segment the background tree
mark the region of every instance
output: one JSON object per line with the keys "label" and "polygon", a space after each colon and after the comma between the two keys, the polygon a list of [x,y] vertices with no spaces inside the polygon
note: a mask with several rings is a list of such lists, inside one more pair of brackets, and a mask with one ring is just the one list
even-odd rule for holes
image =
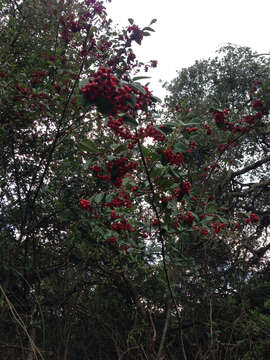
{"label": "background tree", "polygon": [[208,111],[210,107],[224,109],[228,108],[233,109],[235,113],[241,112],[250,100],[250,92],[256,81],[264,80],[268,77],[270,64],[268,56],[262,56],[247,47],[238,46],[231,44],[227,44],[216,51],[217,55],[214,59],[210,58],[196,61],[194,65],[180,70],[176,78],[169,83],[165,83],[164,86],[169,92],[167,100],[171,106],[180,104],[186,102],[189,107],[193,109],[199,107],[202,115],[204,110]]}
{"label": "background tree", "polygon": [[[222,297],[214,295],[215,305],[223,303],[228,294],[228,289],[236,286],[235,290],[241,298],[247,300],[242,282],[258,269],[263,273],[267,272],[268,267],[267,252],[269,248],[267,234],[269,206],[269,180],[267,175],[269,170],[269,140],[268,117],[259,127],[254,125],[254,120],[268,115],[268,109],[264,107],[260,101],[256,101],[254,96],[260,96],[266,105],[268,98],[268,84],[269,62],[267,58],[258,56],[249,49],[229,45],[219,50],[219,58],[198,61],[192,66],[179,72],[178,77],[165,86],[170,93],[167,100],[172,116],[184,123],[198,116],[206,132],[190,131],[193,140],[199,145],[192,155],[193,164],[187,170],[190,175],[193,168],[196,174],[190,181],[194,184],[195,177],[199,183],[208,184],[210,199],[220,205],[226,215],[235,220],[235,228],[242,229],[242,233],[235,231],[228,232],[204,254],[199,252],[198,258],[208,277],[194,276],[189,287],[194,282],[204,294],[207,287],[216,293],[218,288]],[[243,226],[243,215],[250,211],[260,215],[261,222],[255,231]],[[203,313],[212,318],[212,301],[206,298]],[[225,334],[226,325],[224,321],[218,332]],[[200,248],[192,247],[192,258],[197,252]],[[223,312],[227,314],[228,307],[222,305]],[[200,308],[197,319],[201,318],[202,308]],[[250,219],[246,219],[245,223],[251,223]],[[201,181],[196,175],[200,172]],[[187,317],[192,310],[186,311]],[[228,358],[233,355],[228,351]],[[248,315],[244,309],[243,316]],[[197,332],[195,339],[200,338]],[[208,285],[204,289],[206,280]],[[202,329],[197,327],[201,334]],[[244,355],[234,355],[239,357]]]}

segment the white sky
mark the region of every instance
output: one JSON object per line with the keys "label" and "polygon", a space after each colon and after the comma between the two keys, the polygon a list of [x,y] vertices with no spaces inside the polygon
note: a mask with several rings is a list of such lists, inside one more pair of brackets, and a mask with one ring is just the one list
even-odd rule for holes
{"label": "white sky", "polygon": [[152,76],[150,89],[154,90],[155,95],[163,98],[165,93],[158,81],[160,79],[167,81],[174,78],[177,70],[191,65],[197,60],[214,56],[215,50],[229,42],[241,46],[248,46],[260,53],[268,53],[270,49],[269,39],[270,27],[270,0],[165,0],[114,0],[107,4],[107,10],[114,23],[123,26],[128,24],[128,18],[133,18],[137,26],[146,27],[154,17],[158,20],[152,27],[157,31],[150,36],[143,39],[141,46],[134,44],[134,50],[139,60],[145,61],[152,60],[158,60],[158,67],[147,75]]}

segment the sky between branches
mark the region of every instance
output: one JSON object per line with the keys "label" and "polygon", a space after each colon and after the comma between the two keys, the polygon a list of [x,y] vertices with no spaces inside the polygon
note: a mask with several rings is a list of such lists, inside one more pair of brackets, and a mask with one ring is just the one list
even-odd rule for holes
{"label": "sky between branches", "polygon": [[157,96],[164,98],[165,92],[158,80],[166,81],[171,80],[176,76],[176,71],[191,65],[197,60],[214,56],[217,49],[228,42],[242,46],[248,46],[259,53],[270,53],[269,39],[270,21],[270,0],[264,0],[170,0],[113,0],[107,6],[108,14],[112,19],[114,23],[118,23],[120,27],[128,24],[128,18],[133,18],[136,24],[142,27],[149,25],[150,21],[155,18],[159,20],[152,26],[156,31],[151,37],[144,38],[141,46],[137,45],[133,47],[139,59],[144,61],[153,60],[158,60],[158,68],[153,70],[148,75],[152,76],[151,87]]}

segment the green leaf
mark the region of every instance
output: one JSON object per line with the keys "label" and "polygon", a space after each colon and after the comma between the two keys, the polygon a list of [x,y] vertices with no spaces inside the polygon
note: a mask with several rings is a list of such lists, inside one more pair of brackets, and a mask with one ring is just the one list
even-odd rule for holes
{"label": "green leaf", "polygon": [[95,143],[88,139],[83,140],[79,145],[78,143],[77,147],[81,150],[86,151],[91,153],[95,153],[99,152],[99,150],[96,145]]}
{"label": "green leaf", "polygon": [[164,130],[159,127],[155,126],[153,127],[158,131],[165,137],[167,136],[165,132],[162,131]]}
{"label": "green leaf", "polygon": [[150,25],[151,25],[157,22],[157,19],[153,19],[150,23]]}
{"label": "green leaf", "polygon": [[114,153],[120,153],[128,150],[128,147],[126,145],[122,144],[118,146],[114,149]]}
{"label": "green leaf", "polygon": [[80,89],[85,85],[90,82],[89,81],[88,79],[82,79],[79,83],[79,87]]}
{"label": "green leaf", "polygon": [[124,186],[129,185],[131,186],[129,187],[131,187],[135,186],[135,182],[129,177],[125,177],[122,181],[122,183]]}
{"label": "green leaf", "polygon": [[163,171],[163,167],[155,167],[157,168],[153,168],[151,171],[150,176],[151,178],[160,177]]}
{"label": "green leaf", "polygon": [[130,100],[126,102],[128,103],[133,107],[135,108],[137,101],[136,96],[133,94],[132,93]]}
{"label": "green leaf", "polygon": [[114,197],[114,194],[110,193],[111,194],[107,194],[106,197],[106,202],[108,202],[108,203],[112,201]]}
{"label": "green leaf", "polygon": [[91,37],[97,29],[97,27],[96,26],[92,26],[89,32],[88,36]]}
{"label": "green leaf", "polygon": [[157,102],[162,103],[162,100],[158,97],[152,95],[151,98],[151,99],[153,102]]}
{"label": "green leaf", "polygon": [[174,130],[172,125],[170,125],[166,124],[168,125],[163,125],[158,128],[159,130],[160,131],[161,131],[167,135],[168,134],[172,133],[173,131]]}
{"label": "green leaf", "polygon": [[153,154],[149,149],[142,145],[141,144],[141,149],[144,156],[144,157],[148,157],[152,155]]}
{"label": "green leaf", "polygon": [[94,201],[98,204],[101,202],[104,197],[104,195],[105,194],[101,193],[97,195],[96,195],[94,199]]}
{"label": "green leaf", "polygon": [[131,126],[131,127],[135,128],[139,125],[138,124],[135,119],[131,117],[126,115],[126,116],[123,117],[123,122],[127,125]]}
{"label": "green leaf", "polygon": [[197,221],[199,222],[200,221],[199,216],[195,213],[191,211],[190,212],[194,217],[196,220]]}
{"label": "green leaf", "polygon": [[134,82],[135,83],[131,83],[130,86],[142,93],[144,95],[146,95],[146,92],[142,85],[140,83]]}
{"label": "green leaf", "polygon": [[199,118],[194,118],[193,117],[192,122],[188,123],[185,123],[186,126],[195,125],[200,125],[202,122],[203,121]]}
{"label": "green leaf", "polygon": [[181,178],[182,177],[178,175],[174,169],[170,166],[169,169],[169,171],[174,178],[180,180]]}
{"label": "green leaf", "polygon": [[156,184],[163,190],[168,190],[174,183],[170,180],[169,179],[164,177],[165,178],[159,178],[156,180]]}
{"label": "green leaf", "polygon": [[89,106],[93,104],[85,95],[86,94],[81,94],[77,96],[77,100],[78,104],[83,105],[81,106],[85,107]]}
{"label": "green leaf", "polygon": [[173,150],[174,150],[175,153],[184,152],[188,149],[188,146],[182,142],[177,142],[174,146]]}
{"label": "green leaf", "polygon": [[146,31],[155,32],[155,30],[150,27],[147,27],[143,28],[143,32],[145,29]]}
{"label": "green leaf", "polygon": [[136,77],[135,77],[131,80],[134,81],[145,79],[149,79],[152,77],[144,76],[138,76]]}

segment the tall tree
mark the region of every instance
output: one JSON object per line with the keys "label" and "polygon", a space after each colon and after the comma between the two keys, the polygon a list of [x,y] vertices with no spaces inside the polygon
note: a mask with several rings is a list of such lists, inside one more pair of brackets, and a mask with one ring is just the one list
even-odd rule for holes
{"label": "tall tree", "polygon": [[[267,198],[269,180],[263,177],[270,158],[258,158],[268,137],[268,82],[259,83],[252,89],[251,102],[242,103],[242,112],[230,101],[219,110],[213,97],[206,99],[208,92],[195,104],[192,97],[161,110],[157,106],[158,100],[151,92],[138,72],[149,66],[156,67],[156,60],[146,64],[138,62],[132,50],[132,43],[141,44],[143,37],[151,34],[153,21],[142,29],[131,18],[127,27],[120,31],[114,28],[106,13],[104,2],[95,0],[77,1],[2,0],[1,5],[1,118],[1,165],[0,180],[1,228],[0,239],[1,261],[1,338],[0,349],[2,358],[52,359],[121,359],[204,358],[249,356],[255,348],[256,324],[264,320],[262,333],[268,329],[263,297],[258,296],[259,314],[253,313],[245,302],[254,292],[259,295],[263,286],[256,286],[255,276],[247,290],[245,285],[253,273],[267,270],[269,246],[263,232],[267,226],[268,203]],[[238,317],[249,329],[236,325],[231,330],[227,319],[233,319],[240,305],[248,315]],[[249,162],[234,161],[241,152]],[[246,338],[253,338],[248,348]],[[262,348],[268,344],[260,341]]]}

